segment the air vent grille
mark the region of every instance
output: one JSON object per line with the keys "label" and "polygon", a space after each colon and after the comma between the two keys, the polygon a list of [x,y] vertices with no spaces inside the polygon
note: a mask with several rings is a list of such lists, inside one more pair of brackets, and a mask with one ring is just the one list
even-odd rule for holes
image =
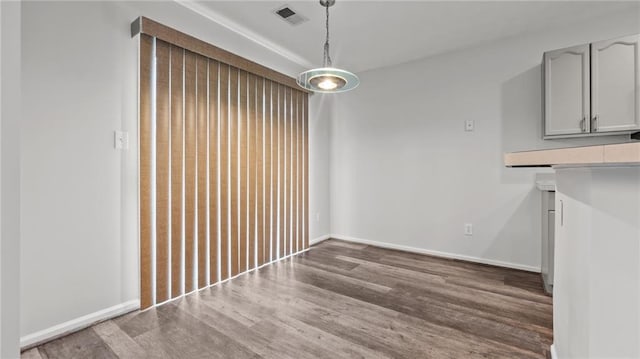
{"label": "air vent grille", "polygon": [[307,18],[301,15],[294,10],[288,5],[284,5],[274,10],[274,13],[280,18],[292,25],[298,25],[308,20]]}
{"label": "air vent grille", "polygon": [[291,16],[296,14],[295,12],[288,7],[284,7],[286,8],[281,9],[275,12],[283,18],[285,19]]}

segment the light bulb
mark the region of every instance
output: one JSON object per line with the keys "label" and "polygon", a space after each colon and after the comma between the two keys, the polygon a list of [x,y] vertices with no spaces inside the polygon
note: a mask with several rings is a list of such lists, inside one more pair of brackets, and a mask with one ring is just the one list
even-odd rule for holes
{"label": "light bulb", "polygon": [[318,87],[324,90],[332,90],[338,87],[338,84],[331,79],[329,78],[325,78],[322,82],[318,83]]}
{"label": "light bulb", "polygon": [[357,86],[358,80],[356,76],[346,71],[332,68],[320,68],[307,71],[299,75],[297,82],[301,87],[318,92],[331,93],[342,92],[347,84],[347,77],[351,81],[347,90]]}

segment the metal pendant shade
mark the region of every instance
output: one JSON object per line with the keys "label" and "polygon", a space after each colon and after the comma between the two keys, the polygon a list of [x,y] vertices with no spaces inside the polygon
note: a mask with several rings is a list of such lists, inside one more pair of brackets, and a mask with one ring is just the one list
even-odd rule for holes
{"label": "metal pendant shade", "polygon": [[298,76],[297,81],[298,85],[310,91],[324,93],[336,93],[348,91],[356,88],[359,84],[359,80],[357,76],[349,71],[332,67],[332,63],[329,51],[329,8],[335,4],[335,0],[320,0],[320,4],[326,9],[326,40],[324,46],[324,56],[323,67],[309,70],[303,72]]}

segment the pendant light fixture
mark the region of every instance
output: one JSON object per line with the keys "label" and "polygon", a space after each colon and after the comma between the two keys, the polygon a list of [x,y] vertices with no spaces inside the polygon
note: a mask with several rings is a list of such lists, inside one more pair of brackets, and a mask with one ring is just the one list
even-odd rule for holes
{"label": "pendant light fixture", "polygon": [[324,52],[323,67],[313,69],[303,72],[298,76],[297,81],[298,85],[306,89],[314,92],[327,93],[335,93],[348,91],[353,89],[358,86],[359,80],[356,75],[348,71],[332,67],[332,63],[329,51],[329,7],[333,6],[336,0],[320,0],[320,5],[326,8],[326,40],[324,46]]}

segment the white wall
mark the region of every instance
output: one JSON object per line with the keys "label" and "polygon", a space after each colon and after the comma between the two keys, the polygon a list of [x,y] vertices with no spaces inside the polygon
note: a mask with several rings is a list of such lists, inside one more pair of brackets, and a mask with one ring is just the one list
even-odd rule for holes
{"label": "white wall", "polygon": [[[23,338],[37,338],[53,326],[108,308],[138,300],[137,171],[137,41],[131,38],[129,25],[138,15],[146,16],[290,75],[296,75],[302,68],[286,59],[173,2],[25,2],[22,6],[23,95],[25,99],[21,149],[22,185],[21,222],[22,238],[20,301],[21,333]],[[326,115],[320,111],[321,97],[313,96],[311,100],[310,152],[312,181],[310,191],[311,213],[328,211],[327,179],[317,178],[328,172]],[[122,152],[113,149],[113,130],[129,130],[130,150]],[[321,223],[311,222],[311,236],[328,233],[328,221]]]}
{"label": "white wall", "polygon": [[20,270],[19,266],[20,246],[20,173],[19,169],[20,153],[19,145],[21,108],[20,73],[20,14],[21,8],[19,2],[0,2],[0,77],[1,81],[0,92],[0,358],[17,358],[19,354],[19,288]]}
{"label": "white wall", "polygon": [[558,358],[640,358],[640,167],[597,167],[593,168],[563,168],[557,170],[556,216],[564,221],[556,220],[556,235],[554,299],[554,346]]}
{"label": "white wall", "polygon": [[[541,141],[541,59],[544,51],[617,36],[640,32],[639,12],[627,12],[540,33],[495,42],[402,65],[362,73],[360,88],[336,98],[331,127],[331,200],[331,232],[338,237],[352,237],[447,253],[533,269],[540,268],[540,196],[534,186],[534,174],[543,170],[505,168],[501,159],[504,152],[625,140],[621,137],[575,140]],[[473,223],[474,237],[463,236],[463,223]],[[464,120],[475,120],[475,132],[464,132]],[[418,35],[410,41],[420,41]]]}
{"label": "white wall", "polygon": [[311,206],[309,210],[310,236],[311,241],[324,238],[330,234],[330,209],[329,196],[330,192],[329,179],[329,173],[330,167],[329,158],[330,154],[329,149],[330,144],[329,139],[333,101],[333,94],[315,94],[310,97],[310,107],[309,111],[310,115],[309,123],[310,135],[309,144],[310,156],[309,161],[311,165],[309,169],[310,193],[310,202]]}

